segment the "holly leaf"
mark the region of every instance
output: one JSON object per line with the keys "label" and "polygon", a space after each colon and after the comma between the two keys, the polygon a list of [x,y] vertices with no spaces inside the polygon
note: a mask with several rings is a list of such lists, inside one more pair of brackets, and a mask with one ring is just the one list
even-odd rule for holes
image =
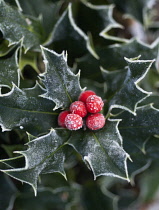
{"label": "holly leaf", "polygon": [[[132,39],[128,42],[123,44],[117,44],[111,45],[107,47],[104,47],[96,49],[96,51],[100,59],[99,61],[101,66],[105,69],[110,70],[119,70],[125,68],[125,62],[124,58],[125,56],[129,58],[134,58],[138,55],[140,55],[142,56],[142,60],[148,60],[157,59],[158,55],[158,50],[159,40],[154,41],[151,45],[146,44],[136,39]],[[157,64],[155,62],[156,66],[157,69]],[[155,69],[155,66],[153,66],[154,67]],[[115,59],[115,63],[114,61]]]}
{"label": "holly leaf", "polygon": [[[104,84],[102,83],[97,82],[90,79],[87,79],[81,78],[80,82],[82,87],[87,87],[87,90],[91,90],[95,92],[96,94],[97,95],[101,97],[102,98],[106,97],[105,96],[104,88]],[[93,83],[93,87],[92,85]]]}
{"label": "holly leaf", "polygon": [[123,146],[126,152],[130,155],[133,162],[128,162],[128,169],[130,175],[131,173],[131,180],[133,181],[135,175],[141,172],[146,169],[150,166],[151,161],[158,157],[157,144],[158,146],[158,138],[151,137],[154,135],[158,135],[159,133],[158,119],[159,117],[159,110],[154,108],[151,103],[151,105],[147,105],[140,107],[137,108],[136,112],[136,116],[135,116],[130,113],[125,111],[118,116],[118,118],[123,119],[120,122],[119,126],[119,130],[123,138]]}
{"label": "holly leaf", "polygon": [[157,135],[157,137],[153,136],[151,136],[145,143],[145,151],[148,156],[153,160],[158,160],[159,158],[159,154],[158,150],[159,146],[159,139]]}
{"label": "holly leaf", "polygon": [[[155,60],[137,60],[129,59],[125,58],[128,64],[127,72],[124,80],[119,90],[114,95],[111,99],[109,105],[109,111],[113,109],[114,108],[121,108],[126,110],[130,112],[135,115],[137,104],[143,100],[151,94],[150,92],[145,91],[141,88],[138,85],[139,82],[144,78],[151,66],[154,61]],[[108,74],[108,72],[103,70],[103,74]]]}
{"label": "holly leaf", "polygon": [[127,168],[126,161],[129,156],[124,150],[122,146],[122,139],[119,132],[117,127],[119,122],[118,120],[108,120],[105,127],[102,129],[96,132],[90,131],[84,131],[86,132],[81,131],[73,132],[69,139],[67,143],[73,147],[82,157],[84,161],[93,172],[94,176],[94,179],[99,176],[103,175],[116,177],[128,180]]}
{"label": "holly leaf", "polygon": [[25,165],[25,160],[24,156],[20,155],[12,158],[5,159],[1,159],[0,162],[0,171],[5,170],[18,168],[26,166]]}
{"label": "holly leaf", "polygon": [[21,52],[19,60],[19,67],[21,70],[21,71],[28,65],[32,67],[39,75],[40,71],[38,67],[37,61],[38,59],[39,53],[34,52],[30,51],[26,52],[28,53],[23,52],[23,50],[21,50]]}
{"label": "holly leaf", "polygon": [[26,89],[20,89],[15,85],[14,84],[12,89],[9,93],[2,95],[0,95],[0,124],[2,128],[2,131],[6,131],[11,130],[14,128],[18,128],[23,129],[34,135],[38,135],[40,133],[47,132],[50,128],[56,124],[56,118],[58,114],[58,113],[53,112],[52,109],[54,107],[54,103],[46,99],[39,97],[40,94],[44,93],[44,90],[37,84],[36,83],[35,87]]}
{"label": "holly leaf", "polygon": [[159,109],[159,95],[158,94],[154,92],[155,93],[150,94],[152,95],[150,96],[140,103],[139,106],[143,106],[149,104],[153,104],[153,107],[157,109]]}
{"label": "holly leaf", "polygon": [[56,24],[53,31],[51,41],[52,39],[53,45],[53,47],[55,51],[60,53],[64,50],[67,50],[69,56],[74,57],[76,56],[79,57],[86,53],[87,51],[87,45],[89,45],[88,42],[89,41],[87,36],[83,32],[76,24],[73,18],[72,10],[72,6],[70,3],[67,9],[62,15]]}
{"label": "holly leaf", "polygon": [[[136,175],[141,173],[146,170],[146,169],[150,167],[152,160],[151,162],[151,157],[145,153],[145,145],[143,144],[142,150],[135,145],[131,140],[129,142],[128,139],[123,135],[123,131],[122,133],[123,143],[124,150],[130,155],[132,161],[128,161],[127,165],[129,177],[130,177],[130,181],[132,185],[134,184]],[[147,140],[148,139],[145,139],[145,144]]]}
{"label": "holly leaf", "polygon": [[28,17],[23,16],[21,12],[18,9],[7,4],[2,0],[0,0],[0,9],[1,7],[0,14],[0,30],[2,31],[4,38],[8,40],[10,44],[14,44],[19,42],[19,40],[23,40],[23,42],[22,43],[26,51],[32,48],[37,49],[39,49],[39,45],[43,43],[45,38],[41,34],[40,36],[38,35],[43,33],[42,30],[43,30],[41,26],[40,20],[34,18]]}
{"label": "holly leaf", "polygon": [[36,196],[37,190],[37,181],[40,174],[50,173],[57,172],[61,174],[65,177],[66,176],[64,170],[63,163],[64,165],[65,156],[63,150],[62,150],[64,142],[68,139],[69,133],[66,129],[61,129],[57,130],[51,129],[51,131],[47,134],[33,140],[28,143],[28,147],[30,147],[25,151],[18,151],[17,153],[21,154],[25,157],[25,161],[26,163],[24,168],[20,168],[16,169],[15,168],[6,170],[0,170],[3,172],[23,182],[27,183],[33,187]]}
{"label": "holly leaf", "polygon": [[40,14],[42,17],[42,23],[45,30],[45,33],[49,34],[52,31],[55,24],[58,18],[58,15],[61,4],[61,2],[56,2],[41,0],[35,0],[33,1],[29,0],[25,1],[23,0],[19,2],[20,5],[24,14],[36,17],[37,18],[38,18]]}
{"label": "holly leaf", "polygon": [[86,34],[91,33],[93,37],[93,38],[95,41],[100,38],[98,37],[100,36],[105,38],[114,39],[115,37],[107,35],[107,32],[113,28],[121,28],[122,26],[114,20],[112,15],[113,13],[113,11],[114,5],[94,5],[90,3],[82,1],[84,2],[80,3],[79,4],[77,8],[78,8],[78,15],[76,15],[77,24],[85,33]]}
{"label": "holly leaf", "polygon": [[8,46],[9,44],[10,43],[6,40],[2,40],[0,44],[0,57],[7,55],[7,54],[13,50],[15,46],[14,45],[12,46]]}
{"label": "holly leaf", "polygon": [[20,78],[20,71],[18,65],[18,55],[17,57],[18,51],[20,49],[17,49],[14,54],[10,57],[6,59],[7,58],[1,58],[0,61],[0,70],[1,68],[0,75],[0,85],[1,87],[5,86],[11,88],[13,85],[13,83],[18,86],[19,86]]}
{"label": "holly leaf", "polygon": [[125,69],[110,71],[106,70],[101,67],[101,71],[104,79],[106,83],[107,90],[105,98],[106,97],[109,101],[109,98],[113,97],[118,91],[122,86],[124,82],[125,78],[126,80],[127,70]]}
{"label": "holly leaf", "polygon": [[151,104],[140,107],[138,107],[136,111],[136,116],[134,116],[131,114],[127,112],[123,112],[122,114],[118,116],[118,117],[123,120],[120,122],[119,129],[121,133],[121,134],[124,138],[126,143],[128,143],[130,141],[144,153],[146,153],[145,148],[144,150],[145,141],[148,140],[151,135],[158,135],[159,133],[159,127],[158,123],[159,117],[159,110],[155,108],[154,108],[152,104]]}
{"label": "holly leaf", "polygon": [[79,73],[76,75],[70,70],[67,64],[67,59],[66,55],[63,54],[65,53],[59,54],[57,54],[57,53],[46,48],[42,47],[42,51],[44,59],[45,67],[46,69],[44,73],[40,75],[42,79],[43,84],[44,84],[46,89],[46,93],[42,95],[41,96],[48,99],[53,101],[56,105],[53,110],[60,108],[64,108],[65,109],[69,107],[69,106],[72,102],[77,100],[82,90],[79,83]]}
{"label": "holly leaf", "polygon": [[[108,46],[98,47],[94,48],[99,58],[98,60],[94,58],[91,54],[88,53],[84,56],[76,60],[78,70],[79,69],[81,69],[81,77],[84,77],[98,81],[103,82],[103,79],[101,74],[100,67],[103,69],[107,70],[107,74],[103,74],[104,79],[110,81],[107,79],[107,75],[109,79],[113,79],[108,85],[109,91],[111,90],[110,85],[114,90],[116,86],[118,90],[117,84],[113,81],[117,79],[120,84],[124,78],[125,66],[125,56],[129,58],[134,58],[138,55],[141,55],[143,61],[144,60],[151,60],[156,59],[156,62],[152,65],[153,69],[158,69],[158,40],[157,40],[153,43],[151,45],[147,45],[135,39],[133,39],[128,42],[123,44],[116,44]],[[119,81],[119,79],[120,78],[116,76],[117,73],[119,77],[120,73],[119,71],[123,71],[123,79],[121,74],[121,77],[120,75],[121,81]],[[110,84],[114,82],[114,86]],[[118,71],[118,72],[113,73],[113,71]],[[114,74],[114,78],[113,75],[110,74]]]}
{"label": "holly leaf", "polygon": [[81,78],[82,78],[86,79],[85,78],[94,80],[100,82],[104,82],[102,74],[100,68],[100,62],[89,53],[86,54],[86,55],[80,58],[76,59],[76,64],[77,64],[76,68],[81,70]]}
{"label": "holly leaf", "polygon": [[13,153],[15,152],[14,151],[25,149],[25,146],[21,144],[15,144],[11,145],[1,144],[1,146],[5,151],[10,158],[12,158],[16,156],[18,155]]}

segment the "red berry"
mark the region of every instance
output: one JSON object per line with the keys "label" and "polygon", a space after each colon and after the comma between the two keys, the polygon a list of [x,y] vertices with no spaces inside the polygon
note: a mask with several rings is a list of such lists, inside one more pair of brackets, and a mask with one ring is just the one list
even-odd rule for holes
{"label": "red berry", "polygon": [[81,101],[85,103],[87,98],[91,95],[95,95],[97,94],[93,91],[89,90],[82,92],[80,95],[78,100]]}
{"label": "red berry", "polygon": [[101,111],[104,105],[104,104],[101,97],[94,95],[92,95],[88,97],[86,101],[86,107],[88,112],[93,113],[97,113]]}
{"label": "red berry", "polygon": [[87,115],[87,110],[85,104],[81,101],[77,101],[73,102],[70,106],[70,112],[74,114],[78,114],[79,116],[84,117]]}
{"label": "red berry", "polygon": [[82,128],[83,124],[82,116],[81,118],[79,115],[75,114],[68,114],[65,119],[65,124],[66,128],[68,128],[70,130],[77,130],[81,128]]}
{"label": "red berry", "polygon": [[58,125],[62,127],[66,128],[65,124],[65,120],[66,116],[71,112],[68,111],[63,111],[59,114],[58,119]]}
{"label": "red berry", "polygon": [[87,117],[86,122],[87,127],[92,130],[97,130],[102,128],[103,126],[104,128],[105,123],[105,119],[103,114],[99,113],[95,113],[97,114],[92,114]]}

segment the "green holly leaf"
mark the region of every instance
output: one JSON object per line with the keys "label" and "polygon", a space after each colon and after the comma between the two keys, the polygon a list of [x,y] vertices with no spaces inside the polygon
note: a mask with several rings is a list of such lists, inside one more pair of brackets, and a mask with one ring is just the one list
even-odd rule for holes
{"label": "green holly leaf", "polygon": [[136,116],[133,116],[131,113],[125,112],[118,116],[118,117],[123,120],[120,122],[119,129],[121,133],[122,137],[123,135],[126,142],[126,143],[130,141],[137,147],[142,151],[145,153],[146,152],[144,148],[145,141],[148,140],[151,135],[158,135],[159,133],[159,128],[158,124],[159,116],[159,110],[154,108],[151,103],[150,105],[146,105],[141,107],[138,107],[136,111]]}
{"label": "green holly leaf", "polygon": [[86,55],[80,58],[76,59],[76,64],[77,64],[76,68],[81,70],[81,78],[85,78],[94,80],[100,82],[104,82],[102,74],[100,68],[100,61],[94,57],[89,53],[86,54]]}
{"label": "green holly leaf", "polygon": [[30,48],[39,49],[39,45],[43,43],[45,41],[45,37],[41,36],[43,35],[43,30],[41,26],[41,22],[40,18],[39,20],[34,18],[28,17],[23,16],[21,12],[18,9],[7,4],[2,0],[0,2],[0,30],[2,31],[4,38],[8,40],[10,44],[14,44],[19,42],[19,40],[23,40],[22,43],[26,51],[30,49]]}
{"label": "green holly leaf", "polygon": [[[142,60],[148,60],[157,59],[158,55],[158,50],[159,40],[157,40],[150,45],[145,44],[136,39],[132,39],[128,42],[123,44],[116,44],[100,48],[96,49],[96,51],[100,59],[99,58],[100,65],[104,68],[108,70],[119,70],[125,68],[125,62],[124,57],[130,58],[134,58],[139,55],[141,55]],[[114,61],[115,59],[115,63]]]}
{"label": "green holly leaf", "polygon": [[127,168],[126,161],[129,156],[124,150],[122,147],[122,139],[119,132],[117,127],[119,122],[118,120],[110,120],[106,122],[106,126],[102,129],[96,132],[90,131],[84,131],[86,132],[81,131],[73,132],[69,140],[68,139],[68,144],[72,146],[78,153],[80,153],[84,161],[93,172],[94,176],[94,179],[99,176],[103,175],[108,176],[112,176],[128,180]]}
{"label": "green holly leaf", "polygon": [[18,168],[26,166],[25,165],[25,160],[24,156],[20,155],[12,158],[5,159],[1,159],[0,162],[0,171],[5,170]]}
{"label": "green holly leaf", "polygon": [[113,28],[121,28],[122,26],[114,20],[112,15],[113,13],[113,11],[114,5],[94,5],[90,3],[82,1],[84,2],[80,3],[79,4],[76,9],[78,9],[78,14],[76,18],[79,28],[81,28],[85,33],[86,34],[91,33],[95,42],[97,40],[99,39],[99,35],[101,37],[112,39],[114,39],[114,37],[107,34],[107,32]]}
{"label": "green holly leaf", "polygon": [[35,87],[26,89],[20,89],[16,86],[14,84],[12,89],[9,93],[2,95],[0,95],[0,122],[2,129],[2,131],[6,131],[11,130],[14,128],[18,128],[23,129],[31,133],[32,134],[37,135],[40,133],[47,132],[51,127],[52,126],[56,125],[56,120],[58,113],[53,112],[52,109],[54,107],[54,103],[46,99],[39,97],[40,94],[44,93],[44,90],[37,84],[36,83]]}
{"label": "green holly leaf", "polygon": [[10,57],[6,59],[7,58],[4,58],[0,59],[0,70],[1,68],[0,75],[0,86],[5,86],[11,88],[13,85],[13,83],[18,86],[19,86],[20,76],[20,72],[18,64],[18,55],[17,57],[18,51],[20,49],[17,49],[14,54]]}
{"label": "green holly leaf", "polygon": [[104,69],[101,66],[101,70],[104,80],[105,80],[107,89],[106,96],[105,96],[108,100],[116,94],[114,93],[117,93],[124,83],[125,78],[126,80],[127,70],[125,69],[110,71],[108,71]]}
{"label": "green holly leaf", "polygon": [[71,3],[56,24],[53,31],[52,36],[53,47],[55,51],[60,53],[64,50],[67,50],[69,56],[74,56],[76,55],[78,57],[86,53],[87,51],[86,41],[87,42],[88,42],[88,38],[83,32],[80,28],[78,28],[73,18],[72,9]]}
{"label": "green holly leaf", "polygon": [[[107,87],[111,92],[116,89],[120,89],[114,81],[115,80],[119,83],[123,82],[124,76],[125,60],[125,56],[129,58],[134,58],[139,55],[141,55],[142,60],[149,60],[157,59],[158,54],[158,40],[157,40],[153,43],[151,45],[147,45],[135,39],[131,39],[128,43],[120,44],[116,44],[108,46],[98,47],[95,48],[96,52],[99,57],[99,60],[95,59],[92,55],[88,53],[84,56],[76,60],[77,66],[77,68],[81,70],[81,77],[90,78],[88,79],[93,79],[96,81],[104,82],[101,74],[100,67],[103,69],[107,70],[108,75],[107,73],[103,74],[105,80],[109,82]],[[158,64],[157,60],[156,60],[156,62],[152,65],[153,69],[158,69]],[[111,83],[107,78],[107,76],[111,79]],[[113,85],[112,86],[112,81],[115,84]],[[121,76],[119,70],[121,70]],[[114,79],[113,77],[112,73],[113,74],[114,74]],[[119,71],[117,72],[113,72],[113,71]],[[122,77],[122,73],[123,71],[123,75]],[[110,92],[107,94],[108,96]],[[118,76],[115,75],[118,74]],[[113,88],[112,90],[110,89]]]}
{"label": "green holly leaf", "polygon": [[[84,79],[81,78],[80,82],[82,87],[87,87],[87,90],[91,90],[95,92],[96,94],[97,95],[101,97],[102,98],[106,97],[105,96],[104,87],[104,83],[102,83],[96,82],[90,79],[86,79],[82,78]],[[92,85],[93,83],[93,87]]]}
{"label": "green holly leaf", "polygon": [[152,93],[151,96],[150,96],[140,103],[139,106],[143,106],[149,104],[153,104],[153,107],[157,109],[159,109],[159,97],[157,93]]}
{"label": "green holly leaf", "polygon": [[154,137],[156,136],[151,136],[145,143],[145,151],[147,156],[148,154],[148,158],[149,157],[153,160],[158,160],[159,158],[159,154],[158,150],[159,146],[159,140],[158,136]]}
{"label": "green holly leaf", "polygon": [[[132,141],[128,141],[128,140],[124,135],[122,131],[123,143],[124,150],[130,155],[132,161],[128,161],[127,165],[128,169],[128,172],[130,179],[131,184],[134,184],[135,179],[136,175],[141,173],[147,169],[149,167],[150,167],[152,160],[151,162],[151,157],[145,153],[145,145],[143,144],[142,150],[135,145]],[[148,139],[145,139],[145,144],[147,140]]]}
{"label": "green holly leaf", "polygon": [[40,174],[50,173],[57,172],[61,174],[65,177],[66,176],[64,170],[63,163],[64,165],[65,156],[63,150],[64,142],[68,139],[69,135],[68,131],[64,129],[61,129],[57,130],[51,129],[50,133],[40,137],[33,140],[28,143],[29,148],[25,151],[18,151],[17,153],[21,154],[25,157],[25,161],[26,163],[24,168],[20,168],[16,169],[15,168],[6,170],[1,170],[5,173],[21,181],[30,184],[33,188],[36,196],[37,190],[37,181]]}
{"label": "green holly leaf", "polygon": [[73,62],[73,58],[80,57],[89,51],[94,57],[98,58],[98,57],[91,42],[90,37],[83,32],[77,25],[74,19],[73,14],[72,4],[69,4],[67,9],[64,12],[60,18],[57,22],[52,33],[52,37],[50,42],[53,42],[53,48],[56,52],[60,53],[64,50],[66,50],[67,51],[69,56],[68,58],[71,57],[71,63]]}
{"label": "green holly leaf", "polygon": [[9,145],[3,144],[0,146],[4,149],[8,156],[12,158],[13,157],[18,155],[13,153],[15,152],[14,151],[25,149],[25,146],[20,144]]}
{"label": "green holly leaf", "polygon": [[38,73],[40,73],[40,71],[38,67],[37,62],[39,54],[40,53],[37,53],[29,51],[26,53],[24,53],[21,49],[21,52],[19,60],[19,67],[21,71],[28,65],[29,65]]}
{"label": "green holly leaf", "polygon": [[[144,78],[151,66],[154,61],[155,60],[137,60],[129,59],[125,58],[128,64],[128,66],[127,71],[125,68],[126,74],[125,78],[121,86],[113,96],[110,101],[109,104],[110,107],[109,108],[110,112],[113,108],[121,108],[126,110],[130,112],[135,115],[137,104],[143,100],[151,94],[151,93],[148,92],[143,90],[143,89],[138,86],[138,83]],[[102,70],[104,75],[105,74],[108,75],[108,71],[106,71]],[[119,77],[119,85],[121,81],[121,80]],[[105,77],[108,82],[108,79],[105,75]]]}
{"label": "green holly leaf", "polygon": [[77,100],[82,90],[79,83],[79,73],[76,75],[70,70],[67,64],[67,59],[66,55],[63,54],[65,53],[59,54],[55,53],[55,52],[43,47],[42,46],[42,51],[44,59],[45,67],[46,69],[44,73],[40,75],[42,79],[43,84],[44,84],[46,89],[46,93],[41,96],[43,97],[53,101],[56,105],[53,110],[60,108],[68,108],[70,104],[71,103]]}
{"label": "green holly leaf", "polygon": [[2,42],[1,40],[0,47],[0,57],[7,55],[7,54],[13,50],[15,46],[13,45],[14,46],[9,46],[8,47],[9,43],[7,40],[3,40]]}
{"label": "green holly leaf", "polygon": [[138,107],[136,111],[136,116],[135,116],[130,113],[125,111],[118,116],[122,120],[119,125],[119,130],[123,138],[123,146],[125,150],[130,156],[133,162],[128,162],[128,170],[132,180],[133,181],[135,175],[146,169],[150,166],[151,160],[153,160],[158,157],[157,144],[158,146],[158,138],[151,137],[154,135],[158,135],[159,133],[158,119],[159,117],[159,110],[154,108],[152,105],[145,105],[147,106]]}
{"label": "green holly leaf", "polygon": [[52,31],[55,24],[58,18],[58,14],[61,4],[61,2],[55,2],[43,0],[36,0],[32,1],[30,0],[24,1],[26,0],[22,0],[20,1],[19,2],[20,6],[24,14],[36,17],[37,19],[41,14],[42,18],[42,23],[45,30],[45,33],[49,34]]}

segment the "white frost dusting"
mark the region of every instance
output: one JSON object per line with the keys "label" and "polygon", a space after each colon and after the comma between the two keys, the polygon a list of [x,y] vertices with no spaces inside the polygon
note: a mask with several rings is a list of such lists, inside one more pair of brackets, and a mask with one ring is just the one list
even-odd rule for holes
{"label": "white frost dusting", "polygon": [[[146,75],[152,65],[155,60],[156,59],[150,60],[132,60],[125,57],[125,60],[129,63],[150,63],[143,75],[137,80],[134,82],[135,86],[139,91],[145,93],[143,94],[148,94],[145,97],[138,101],[136,103],[134,107],[134,110],[131,110],[125,106],[117,104],[114,104],[109,107],[109,109],[108,113],[110,113],[113,108],[120,108],[128,111],[134,115],[135,117],[136,115],[137,104],[138,105],[140,103],[152,94],[152,92],[148,92],[139,87],[138,84]],[[102,67],[102,71],[105,71],[107,70],[104,70]]]}

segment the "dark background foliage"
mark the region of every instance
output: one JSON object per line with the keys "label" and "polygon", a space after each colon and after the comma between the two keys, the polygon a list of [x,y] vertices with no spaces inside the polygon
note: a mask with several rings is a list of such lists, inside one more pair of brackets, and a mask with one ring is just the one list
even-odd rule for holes
{"label": "dark background foliage", "polygon": [[[158,72],[159,68],[158,50],[159,18],[158,14],[159,2],[154,0],[120,0],[90,0],[84,1],[72,0],[0,0],[0,85],[1,89],[0,100],[0,122],[1,126],[0,137],[0,167],[1,171],[20,168],[24,169],[26,164],[24,156],[13,151],[26,151],[28,141],[31,148],[35,149],[32,153],[28,153],[28,158],[38,159],[38,154],[47,152],[46,135],[51,128],[57,128],[57,117],[62,108],[68,108],[70,101],[63,96],[63,83],[59,83],[59,92],[52,94],[51,90],[58,86],[51,81],[59,81],[52,68],[63,70],[76,87],[70,94],[73,100],[76,100],[76,95],[85,87],[94,91],[106,101],[103,113],[112,120],[122,119],[118,127],[123,141],[122,145],[115,126],[119,121],[109,121],[106,129],[95,135],[102,141],[103,135],[108,141],[114,139],[119,145],[118,150],[122,151],[114,161],[120,161],[112,175],[120,174],[119,178],[112,176],[100,176],[94,181],[95,175],[101,173],[103,160],[99,153],[95,153],[93,161],[99,163],[93,166],[94,174],[91,172],[89,163],[83,161],[87,153],[93,154],[96,143],[84,152],[84,148],[88,146],[83,143],[83,148],[76,139],[84,139],[90,143],[90,133],[81,131],[72,135],[68,132],[56,130],[58,142],[66,144],[55,157],[51,157],[52,149],[50,152],[48,168],[45,168],[46,174],[34,172],[38,183],[36,198],[31,186],[25,183],[25,174],[21,177],[11,172],[7,174],[0,171],[0,210],[27,210],[31,209],[38,210],[90,210],[94,209],[103,210],[117,209],[121,210],[132,209],[141,209],[148,210],[159,205],[159,183],[158,178],[159,168],[158,164],[159,154],[158,100],[159,82]],[[63,62],[63,58],[55,57],[54,51],[58,53],[67,52],[67,64]],[[120,178],[126,177],[124,168],[128,169],[130,182]],[[133,161],[127,160],[127,167],[123,167],[128,153]],[[43,143],[39,146],[33,145],[39,137]],[[152,95],[141,101],[148,93],[152,91]],[[51,164],[55,166],[54,173],[49,168]],[[79,76],[75,76],[80,71],[80,86],[78,82]],[[110,168],[114,168],[112,162],[108,161]],[[39,167],[35,165],[31,170],[42,166],[39,162]],[[33,182],[34,176],[30,178],[29,183]],[[56,167],[56,157],[60,163]],[[62,159],[65,155],[64,169]],[[140,88],[135,85],[138,80]],[[53,112],[55,104],[58,109]],[[42,99],[39,95],[46,95]],[[64,141],[70,136],[69,141]],[[40,48],[40,44],[46,48]],[[48,60],[48,64],[42,60]],[[125,99],[122,93],[126,94]],[[130,58],[125,61],[125,57]],[[47,75],[43,73],[47,70]],[[55,101],[59,97],[58,103]],[[23,111],[27,109],[27,114]]]}

